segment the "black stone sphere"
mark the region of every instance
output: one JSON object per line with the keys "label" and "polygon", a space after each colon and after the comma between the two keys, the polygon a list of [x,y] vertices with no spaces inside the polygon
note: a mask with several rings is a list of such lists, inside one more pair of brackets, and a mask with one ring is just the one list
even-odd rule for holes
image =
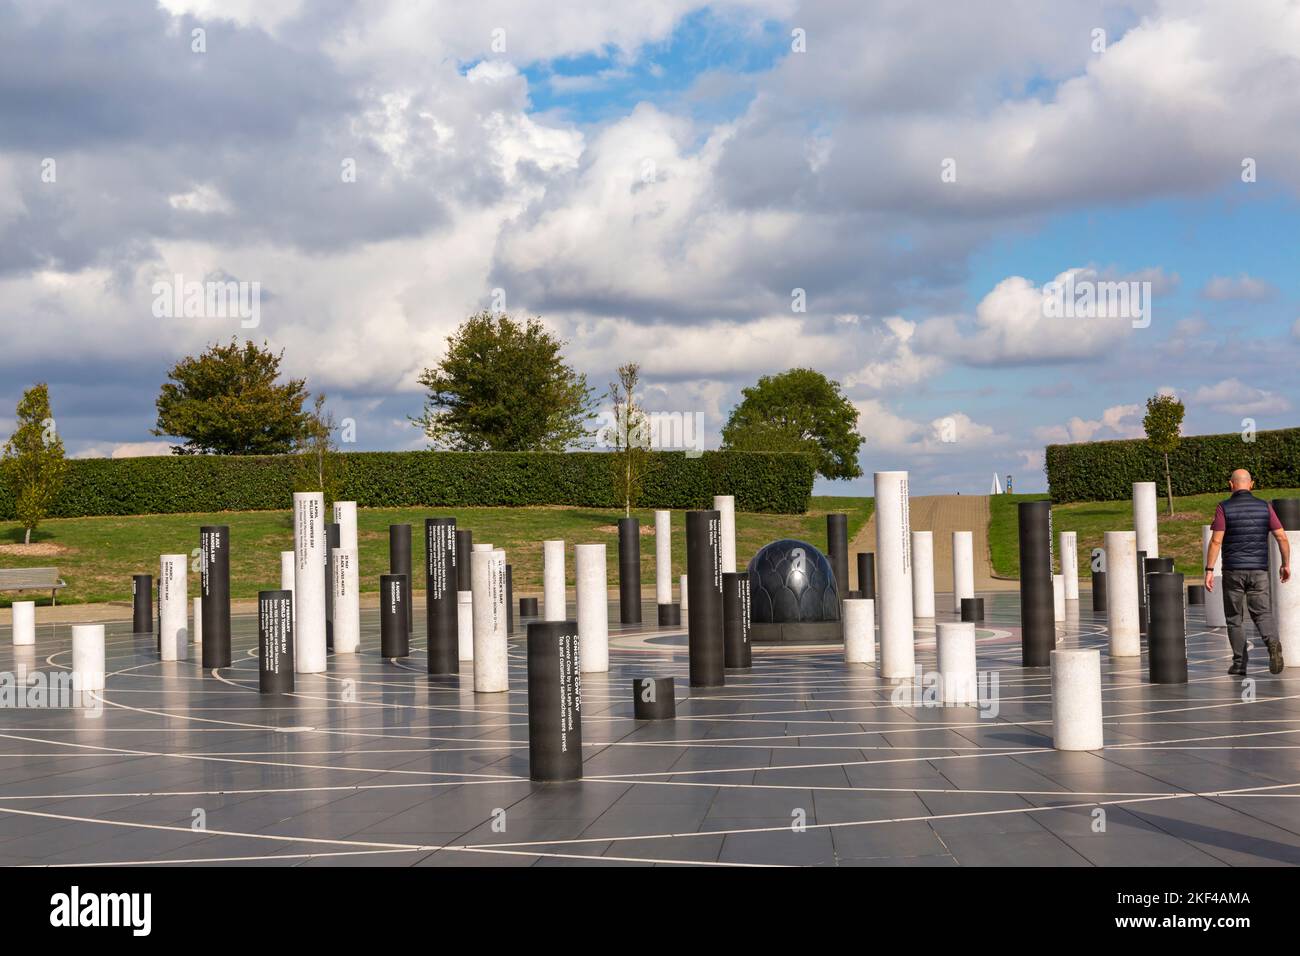
{"label": "black stone sphere", "polygon": [[813,545],[795,539],[781,539],[765,546],[756,553],[748,566],[751,595],[751,621],[756,624],[781,624],[839,621],[839,612],[837,588],[833,570],[827,557]]}

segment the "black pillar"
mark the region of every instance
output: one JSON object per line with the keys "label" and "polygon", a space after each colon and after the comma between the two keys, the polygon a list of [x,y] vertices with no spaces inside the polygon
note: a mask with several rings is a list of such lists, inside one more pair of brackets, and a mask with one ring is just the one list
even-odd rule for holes
{"label": "black pillar", "polygon": [[340,524],[332,522],[326,522],[324,526],[326,538],[325,561],[324,575],[325,579],[325,619],[327,651],[334,649],[333,618],[333,595],[334,591],[333,570],[333,551],[339,547],[340,541]]}
{"label": "black pillar", "polygon": [[1138,550],[1137,559],[1138,613],[1140,634],[1145,635],[1148,629],[1148,617],[1146,583],[1146,551]]}
{"label": "black pillar", "polygon": [[1203,584],[1194,584],[1187,587],[1187,604],[1190,606],[1203,606],[1205,603],[1205,589]]}
{"label": "black pillar", "polygon": [[1092,606],[1094,613],[1107,614],[1107,571],[1092,571]]}
{"label": "black pillar", "polygon": [[427,672],[431,674],[455,674],[459,672],[457,591],[457,577],[460,567],[457,558],[463,563],[467,579],[469,571],[469,554],[459,555],[457,547],[458,542],[454,518],[431,518],[425,520]]}
{"label": "black pillar", "polygon": [[513,595],[512,564],[506,564],[505,569],[505,582],[506,598],[507,620],[507,638],[514,633],[515,613]]}
{"label": "black pillar", "polygon": [[847,517],[845,513],[831,513],[826,516],[827,538],[827,555],[836,579],[836,592],[839,599],[843,600],[849,591]]}
{"label": "black pillar", "polygon": [[982,622],[984,619],[984,598],[962,598],[960,608],[960,620],[964,622]]}
{"label": "black pillar", "polygon": [[[293,630],[293,591],[286,589],[258,591],[259,675],[259,692],[265,694],[291,693],[295,689]],[[206,649],[207,636],[205,631],[204,644]]]}
{"label": "black pillar", "polygon": [[521,597],[518,602],[519,614],[520,618],[535,618],[539,616],[538,598],[534,597]]}
{"label": "black pillar", "polygon": [[[1153,683],[1186,683],[1188,679],[1185,636],[1184,576],[1178,573],[1158,571],[1147,574],[1150,617],[1148,640],[1149,681]],[[1153,559],[1168,560],[1171,565],[1173,559]]]}
{"label": "black pillar", "polygon": [[390,574],[406,576],[408,586],[406,596],[407,622],[407,634],[413,633],[413,600],[411,600],[410,585],[412,581],[412,528],[410,524],[391,524],[389,528],[389,544]]}
{"label": "black pillar", "polygon": [[625,624],[638,624],[642,623],[641,598],[641,557],[640,524],[637,518],[625,517],[618,520],[618,552],[620,611],[620,623]]}
{"label": "black pillar", "polygon": [[138,574],[132,576],[133,606],[133,633],[140,634],[147,634],[154,633],[152,603],[153,576],[148,574]]}
{"label": "black pillar", "polygon": [[386,658],[409,657],[409,636],[407,630],[407,611],[409,604],[409,580],[405,574],[386,574],[380,576],[380,611],[381,655]]}
{"label": "black pillar", "polygon": [[1295,530],[1300,529],[1300,498],[1276,498],[1271,501],[1274,511],[1285,530]]}
{"label": "black pillar", "polygon": [[230,595],[229,582],[229,558],[230,538],[228,526],[202,526],[200,530],[200,577],[202,604],[202,666],[207,669],[231,666]]}
{"label": "black pillar", "polygon": [[639,720],[655,720],[674,719],[676,715],[675,706],[675,686],[673,676],[662,678],[634,678],[632,682],[634,719]]}
{"label": "black pillar", "polygon": [[534,622],[527,627],[527,654],[529,763],[530,779],[537,781],[568,781],[582,778],[581,688],[578,629],[576,621]]}
{"label": "black pillar", "polygon": [[875,580],[875,564],[873,552],[859,552],[856,556],[857,560],[858,588],[862,598],[874,600],[876,595]]}
{"label": "black pillar", "polygon": [[749,574],[745,572],[723,573],[723,609],[724,659],[726,668],[750,668],[752,664],[750,590]]}
{"label": "black pillar", "polygon": [[1018,517],[1022,642],[1022,666],[1045,667],[1050,665],[1050,653],[1055,647],[1055,629],[1052,572],[1052,540],[1051,502],[1045,499],[1018,503]]}
{"label": "black pillar", "polygon": [[472,531],[458,529],[455,533],[455,585],[457,591],[471,591],[471,568],[470,555],[472,551],[473,535]]}
{"label": "black pillar", "polygon": [[690,685],[702,687],[721,686],[725,684],[725,652],[724,648],[720,548],[720,513],[715,510],[693,510],[686,513],[688,596],[687,604]]}

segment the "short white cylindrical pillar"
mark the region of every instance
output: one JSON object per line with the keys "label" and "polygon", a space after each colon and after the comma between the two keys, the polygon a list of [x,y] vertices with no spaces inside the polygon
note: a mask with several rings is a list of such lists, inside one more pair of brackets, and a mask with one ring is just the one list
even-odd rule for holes
{"label": "short white cylindrical pillar", "polygon": [[203,640],[202,633],[202,596],[193,598],[193,625],[191,631],[194,645],[201,645]]}
{"label": "short white cylindrical pillar", "polygon": [[904,471],[875,472],[877,598],[878,603],[881,676],[886,679],[910,679],[914,676],[915,662],[912,597],[912,570],[908,488],[908,473]]}
{"label": "short white cylindrical pillar", "polygon": [[[1072,649],[1055,649],[1051,653],[1051,676],[1053,745],[1057,750],[1078,751],[1098,750],[1103,747],[1103,727],[1100,652],[1095,649]],[[1136,589],[1136,570],[1134,569],[1134,586]]]}
{"label": "short white cylindrical pillar", "polygon": [[975,598],[973,558],[973,533],[969,531],[954,531],[952,536],[954,598],[954,612],[960,612],[962,598]]}
{"label": "short white cylindrical pillar", "polygon": [[734,573],[736,568],[735,525],[735,500],[733,495],[720,495],[713,498],[713,510],[719,511],[720,519],[720,538],[719,549],[721,560],[721,573]]}
{"label": "short white cylindrical pillar", "polygon": [[1066,616],[1065,585],[1063,575],[1052,574],[1054,621],[1059,624],[1064,622]]}
{"label": "short white cylindrical pillar", "polygon": [[679,580],[680,610],[684,619],[688,608],[688,576],[682,573]]}
{"label": "short white cylindrical pillar", "polygon": [[911,536],[911,545],[913,565],[912,584],[914,618],[935,618],[933,535],[931,531],[912,531]]}
{"label": "short white cylindrical pillar", "polygon": [[471,568],[474,674],[474,688],[476,693],[494,693],[508,691],[508,647],[505,574],[506,556],[504,550],[480,551],[476,547],[471,554]]}
{"label": "short white cylindrical pillar", "polygon": [[103,624],[78,624],[72,626],[72,674],[73,690],[79,692],[103,690],[105,686],[105,629]]}
{"label": "short white cylindrical pillar", "polygon": [[874,599],[845,599],[841,606],[846,663],[872,663],[876,660],[874,624]]}
{"label": "short white cylindrical pillar", "polygon": [[656,602],[659,606],[672,604],[671,525],[671,510],[655,510],[656,595]]}
{"label": "short white cylindrical pillar", "polygon": [[1131,531],[1105,532],[1104,536],[1107,567],[1107,613],[1109,637],[1109,652],[1111,657],[1137,657],[1141,652],[1138,593],[1136,535]]}
{"label": "short white cylindrical pillar", "polygon": [[544,540],[543,545],[543,574],[544,578],[543,617],[544,621],[565,621],[567,616],[566,595],[565,544],[563,540]]}
{"label": "short white cylindrical pillar", "polygon": [[355,501],[336,501],[333,506],[333,522],[339,525],[339,547],[346,549],[359,549],[357,521],[357,506]]}
{"label": "short white cylindrical pillar", "polygon": [[937,664],[940,677],[942,703],[954,705],[978,704],[978,687],[976,657],[976,632],[974,622],[939,622],[937,626]]}
{"label": "short white cylindrical pillar", "polygon": [[1136,550],[1145,552],[1147,558],[1159,557],[1156,486],[1154,482],[1134,482],[1133,487],[1133,501],[1134,523],[1136,538]]}
{"label": "short white cylindrical pillar", "polygon": [[473,662],[473,591],[458,591],[457,595],[458,661]]}
{"label": "short white cylindrical pillar", "polygon": [[[1204,609],[1207,627],[1226,627],[1226,614],[1223,603],[1223,588],[1222,555],[1221,550],[1214,563],[1214,590],[1206,594]],[[1205,560],[1208,556],[1210,544],[1213,533],[1210,525],[1202,525],[1202,568],[1206,567]]]}
{"label": "short white cylindrical pillar", "polygon": [[[327,661],[325,618],[325,580],[322,571],[326,554],[324,499],[322,492],[299,492],[293,494],[295,561],[294,610],[295,669],[297,673],[319,673],[326,671]],[[336,521],[339,506],[346,503],[335,503]]]}
{"label": "short white cylindrical pillar", "polygon": [[340,547],[331,549],[332,561],[331,581],[333,588],[332,602],[333,618],[334,652],[338,654],[359,653],[361,641],[359,596],[360,586],[359,559],[357,549]]}
{"label": "short white cylindrical pillar", "polygon": [[474,543],[472,546],[472,552],[491,552],[497,549],[490,543]]}
{"label": "short white cylindrical pillar", "polygon": [[1064,600],[1069,601],[1077,601],[1079,597],[1079,583],[1077,537],[1077,532],[1069,531],[1061,531],[1059,537],[1060,563],[1062,576],[1064,580]]}
{"label": "short white cylindrical pillar", "polygon": [[35,644],[35,601],[15,601],[12,605],[12,642],[14,646],[29,646]]}
{"label": "short white cylindrical pillar", "polygon": [[575,572],[578,633],[580,642],[580,665],[582,673],[607,672],[609,668],[607,571],[606,564],[606,544],[577,544],[575,548]]}
{"label": "short white cylindrical pillar", "polygon": [[159,617],[159,642],[161,659],[165,661],[187,660],[189,640],[188,617],[187,573],[189,557],[184,554],[161,555],[158,585]]}

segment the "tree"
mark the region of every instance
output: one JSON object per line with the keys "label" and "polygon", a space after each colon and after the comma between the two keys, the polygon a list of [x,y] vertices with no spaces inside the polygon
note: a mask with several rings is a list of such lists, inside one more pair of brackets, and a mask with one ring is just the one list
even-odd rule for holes
{"label": "tree", "polygon": [[153,435],[183,437],[185,443],[172,449],[175,454],[210,453],[240,455],[289,453],[307,436],[311,413],[302,407],[308,396],[304,379],[293,379],[277,385],[283,351],[277,354],[248,340],[241,345],[233,337],[229,345],[211,345],[201,356],[184,358],[171,369],[157,400],[158,419]]}
{"label": "tree", "polygon": [[319,491],[323,493],[327,509],[337,497],[339,483],[338,464],[338,452],[333,435],[336,425],[332,415],[325,410],[326,395],[322,393],[315,397],[313,409],[309,414],[304,435],[297,442],[296,449],[301,458],[303,466],[296,484],[296,491]]}
{"label": "tree", "polygon": [[32,533],[48,514],[59,492],[67,467],[62,439],[58,436],[51,410],[47,383],[38,383],[24,393],[17,406],[16,413],[17,427],[3,448],[3,475],[13,499],[17,519],[24,530],[24,544],[30,544]]}
{"label": "tree", "polygon": [[425,369],[418,380],[428,391],[422,416],[411,421],[423,429],[432,446],[464,451],[557,451],[591,444],[587,423],[594,417],[592,395],[585,378],[562,361],[563,343],[535,317],[520,323],[507,315],[483,312],[470,317],[448,340],[448,349],[437,367]]}
{"label": "tree", "polygon": [[1147,412],[1143,422],[1148,445],[1156,452],[1163,455],[1168,505],[1168,512],[1172,517],[1174,510],[1169,455],[1177,449],[1181,439],[1180,431],[1185,412],[1184,404],[1173,395],[1158,394],[1147,399]]}
{"label": "tree", "polygon": [[757,384],[742,390],[742,401],[732,412],[722,432],[723,448],[741,450],[806,452],[816,457],[818,473],[829,479],[851,479],[863,474],[856,456],[864,439],[856,430],[858,411],[843,394],[838,383],[811,369],[795,368],[776,375],[761,377]]}
{"label": "tree", "polygon": [[650,459],[647,453],[650,447],[649,422],[645,412],[636,402],[635,393],[639,378],[639,364],[630,363],[617,368],[617,381],[610,384],[608,394],[614,406],[614,418],[608,439],[613,445],[612,470],[616,496],[623,502],[626,516],[630,517],[631,508],[639,498]]}

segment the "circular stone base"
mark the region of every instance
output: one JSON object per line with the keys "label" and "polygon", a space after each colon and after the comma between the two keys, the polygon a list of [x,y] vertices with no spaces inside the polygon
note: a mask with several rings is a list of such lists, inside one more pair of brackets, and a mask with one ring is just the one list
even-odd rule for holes
{"label": "circular stone base", "polygon": [[756,644],[788,644],[792,643],[815,644],[842,643],[842,624],[838,621],[775,624],[761,623],[751,625],[750,640]]}

